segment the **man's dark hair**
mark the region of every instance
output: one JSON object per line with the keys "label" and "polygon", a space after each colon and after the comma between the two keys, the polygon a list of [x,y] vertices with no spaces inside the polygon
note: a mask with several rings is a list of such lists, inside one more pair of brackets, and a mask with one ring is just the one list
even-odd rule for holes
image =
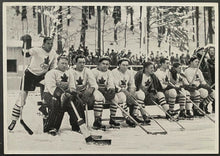
{"label": "man's dark hair", "polygon": [[57,57],[57,61],[58,63],[60,59],[66,59],[68,62],[68,59],[69,61],[68,56],[64,55],[61,55]]}
{"label": "man's dark hair", "polygon": [[152,62],[145,62],[143,65],[143,69],[144,69],[150,66],[150,65],[154,65],[153,64]]}
{"label": "man's dark hair", "polygon": [[77,64],[78,59],[83,58],[85,59],[85,56],[83,55],[78,55],[75,57],[75,61]]}
{"label": "man's dark hair", "polygon": [[166,62],[166,60],[169,61],[169,59],[165,58],[161,58],[160,60],[160,64],[162,64]]}
{"label": "man's dark hair", "polygon": [[45,37],[44,36],[43,43],[46,43],[46,41],[51,40],[53,39],[50,37]]}

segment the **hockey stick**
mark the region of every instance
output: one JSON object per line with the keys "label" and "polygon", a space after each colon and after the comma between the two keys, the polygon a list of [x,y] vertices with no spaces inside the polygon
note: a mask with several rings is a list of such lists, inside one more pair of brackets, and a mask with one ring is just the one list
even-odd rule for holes
{"label": "hockey stick", "polygon": [[195,73],[191,82],[189,83],[190,85],[193,84],[194,80],[196,76],[200,66],[203,60],[203,59],[207,53],[207,52],[207,51],[203,53],[205,54],[203,54],[201,59],[200,60],[198,67],[196,69]]}
{"label": "hockey stick", "polygon": [[130,116],[128,112],[127,112],[118,104],[112,100],[113,103],[125,114],[137,125],[145,132],[148,134],[156,135],[157,134],[161,134],[156,132],[151,132],[147,130],[141,125],[132,117]]}
{"label": "hockey stick", "polygon": [[[23,106],[22,105],[20,112],[20,122],[21,124],[27,132],[31,135],[33,134],[33,132],[27,125],[24,121],[22,117]],[[26,42],[24,42],[24,51],[23,66],[23,70],[22,85],[22,92],[21,90],[22,94],[24,91],[24,83],[25,73],[24,69],[25,67],[24,68],[25,64],[26,48]],[[24,100],[23,96],[24,98],[24,96],[25,95],[21,94],[21,103],[23,99]]]}
{"label": "hockey stick", "polygon": [[155,117],[153,117],[142,107],[143,106],[138,103],[136,98],[131,94],[131,96],[134,100],[134,101],[136,104],[137,105],[140,107],[141,114],[148,114],[146,115],[150,116],[151,119],[157,124],[158,124],[158,125],[162,130],[163,128],[163,132],[156,132],[159,134],[167,134],[167,132],[165,128],[157,121],[153,118]]}
{"label": "hockey stick", "polygon": [[92,137],[87,127],[86,126],[86,125],[83,120],[79,115],[77,110],[73,102],[71,100],[70,103],[76,115],[78,121],[77,121],[81,132],[83,135],[87,143],[92,142],[99,144],[107,145],[111,145],[111,139],[98,139],[92,138]]}
{"label": "hockey stick", "polygon": [[[208,115],[198,106],[192,101],[189,97],[185,96],[181,90],[178,91],[187,99],[196,107],[198,108],[200,112],[201,112],[214,123],[215,123],[215,120],[213,119]],[[173,86],[174,86],[170,81],[169,83]]]}
{"label": "hockey stick", "polygon": [[181,128],[181,130],[185,130],[185,128],[177,121],[168,113],[158,104],[153,100],[151,98],[151,100],[157,107],[158,105],[158,109],[159,107],[165,114],[169,116],[172,120],[173,121],[178,124]]}

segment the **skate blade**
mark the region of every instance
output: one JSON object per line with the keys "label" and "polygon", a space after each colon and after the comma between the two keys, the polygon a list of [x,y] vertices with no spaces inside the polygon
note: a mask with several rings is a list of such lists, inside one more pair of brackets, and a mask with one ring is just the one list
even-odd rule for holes
{"label": "skate blade", "polygon": [[106,128],[102,128],[94,127],[93,125],[92,129],[96,130],[100,130],[105,131],[108,129]]}
{"label": "skate blade", "polygon": [[120,126],[109,125],[111,126],[108,128],[116,129],[120,129]]}

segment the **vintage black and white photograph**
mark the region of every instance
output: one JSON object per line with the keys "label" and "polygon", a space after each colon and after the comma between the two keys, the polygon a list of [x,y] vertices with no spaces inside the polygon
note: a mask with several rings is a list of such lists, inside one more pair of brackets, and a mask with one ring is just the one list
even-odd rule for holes
{"label": "vintage black and white photograph", "polygon": [[215,154],[219,152],[219,141],[218,82],[219,78],[218,67],[218,17],[218,3],[184,3],[144,2],[134,3],[72,2],[3,2],[3,43],[4,117],[4,154],[128,154],[132,153],[143,154],[183,154]]}

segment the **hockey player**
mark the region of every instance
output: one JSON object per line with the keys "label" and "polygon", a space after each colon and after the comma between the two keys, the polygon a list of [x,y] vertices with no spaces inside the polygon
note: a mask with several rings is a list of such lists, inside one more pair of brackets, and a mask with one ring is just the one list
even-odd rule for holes
{"label": "hockey player", "polygon": [[[213,89],[207,84],[200,69],[198,69],[199,61],[199,60],[196,56],[192,56],[190,60],[190,65],[185,71],[185,75],[190,85],[194,86],[197,91],[196,90],[194,94],[191,93],[192,98],[193,102],[199,106],[200,104],[200,108],[202,108],[208,115],[209,113],[207,108],[209,103],[214,101],[215,97],[215,93]],[[197,116],[204,116],[195,106],[194,109],[194,115]]]}
{"label": "hockey player", "polygon": [[[98,89],[104,96],[107,101],[111,102],[113,99],[117,101],[115,98],[115,87],[113,81],[113,77],[110,70],[108,70],[108,69],[110,65],[110,61],[111,61],[109,57],[103,57],[99,59],[99,64],[97,67],[97,68],[92,69],[92,71],[95,77],[97,83],[99,87],[99,89]],[[115,121],[113,118],[116,114],[115,107],[116,109],[118,108],[114,105],[116,104],[111,103],[110,108],[110,119],[109,124],[115,126],[120,126],[120,123]]]}
{"label": "hockey player", "polygon": [[181,63],[175,62],[171,68],[169,72],[170,83],[169,83],[167,88],[171,88],[169,90],[169,92],[172,92],[175,96],[173,97],[176,97],[176,102],[179,103],[180,107],[180,112],[178,117],[179,119],[192,118],[193,116],[193,114],[191,112],[192,104],[190,100],[190,92],[184,89],[185,88],[187,88],[189,84],[187,80],[185,75],[181,73],[181,69],[180,64]]}
{"label": "hockey player", "polygon": [[[165,93],[166,99],[167,97],[167,102],[169,106],[169,108],[164,107],[164,110],[172,116],[176,115],[178,113],[174,111],[174,107],[176,98],[176,91],[172,89],[167,88],[170,80],[169,77],[169,73],[168,75],[169,69],[169,65],[170,63],[168,59],[166,58],[161,58],[160,62],[161,66],[155,73],[155,74],[161,83],[162,88]],[[167,118],[170,118],[167,116],[166,114]]]}
{"label": "hockey player", "polygon": [[[106,127],[103,124],[102,126],[101,120],[103,108],[103,104],[105,103],[105,99],[101,92],[98,90],[98,86],[97,84],[94,76],[90,69],[86,68],[85,65],[85,56],[81,55],[79,55],[75,57],[76,67],[75,69],[72,69],[73,74],[75,79],[76,87],[77,92],[81,92],[81,94],[80,96],[84,103],[89,105],[89,106],[94,104],[94,112],[95,120],[93,124],[93,128],[98,129],[102,129]],[[86,96],[88,97],[84,98],[86,94]],[[90,98],[90,99],[88,98],[89,96]],[[88,99],[90,100],[85,100]]]}
{"label": "hockey player", "polygon": [[[128,71],[129,61],[127,58],[123,58],[118,61],[118,65],[119,67],[112,70],[112,74],[114,78],[114,82],[116,89],[116,95],[115,102],[120,103],[122,107],[125,111],[128,111],[128,107],[127,104],[129,105],[130,109],[130,113],[133,118],[138,122],[144,122],[144,121],[138,118],[138,105],[137,105],[134,103],[130,102],[129,98],[130,100],[129,94],[132,94],[134,97],[136,88],[134,82],[134,77],[133,73],[129,70]],[[128,118],[128,117],[123,114],[126,118],[126,122],[129,126],[134,127],[135,125],[135,123]],[[113,113],[114,112],[116,112],[117,108],[116,106],[112,106],[111,108]],[[115,108],[115,111],[114,110]]]}
{"label": "hockey player", "polygon": [[166,102],[164,93],[162,92],[163,90],[162,86],[159,80],[154,73],[154,67],[153,63],[149,62],[147,62],[143,64],[143,70],[138,71],[135,76],[135,84],[137,89],[136,94],[136,98],[137,98],[139,103],[143,105],[145,103],[147,103],[147,100],[152,99],[158,99],[159,103],[163,108],[166,111],[168,111],[168,105]]}
{"label": "hockey player", "polygon": [[[26,53],[26,57],[31,57],[30,63],[25,71],[24,76],[24,90],[20,92],[18,99],[17,99],[12,111],[12,121],[9,126],[8,128],[9,130],[13,130],[17,120],[19,119],[21,110],[24,106],[26,102],[26,99],[28,95],[28,91],[34,91],[39,82],[43,80],[46,72],[51,69],[54,68],[56,59],[56,53],[52,48],[53,44],[53,40],[49,37],[45,37],[43,41],[43,43],[42,47],[28,49]],[[22,83],[20,89],[22,90]]]}
{"label": "hockey player", "polygon": [[[65,111],[67,111],[70,117],[70,122],[73,131],[79,131],[79,127],[77,122],[77,118],[70,104],[70,100],[74,100],[72,96],[73,96],[75,89],[75,82],[73,74],[69,69],[68,71],[68,57],[63,55],[62,55],[57,58],[57,68],[54,69],[49,71],[45,76],[45,85],[44,100],[46,104],[48,107],[48,116],[44,124],[44,132],[47,132],[51,134],[56,135],[60,127],[64,114]],[[81,117],[85,119],[84,110],[82,105],[74,101],[74,102],[79,113]],[[70,98],[72,99],[67,99]]]}

